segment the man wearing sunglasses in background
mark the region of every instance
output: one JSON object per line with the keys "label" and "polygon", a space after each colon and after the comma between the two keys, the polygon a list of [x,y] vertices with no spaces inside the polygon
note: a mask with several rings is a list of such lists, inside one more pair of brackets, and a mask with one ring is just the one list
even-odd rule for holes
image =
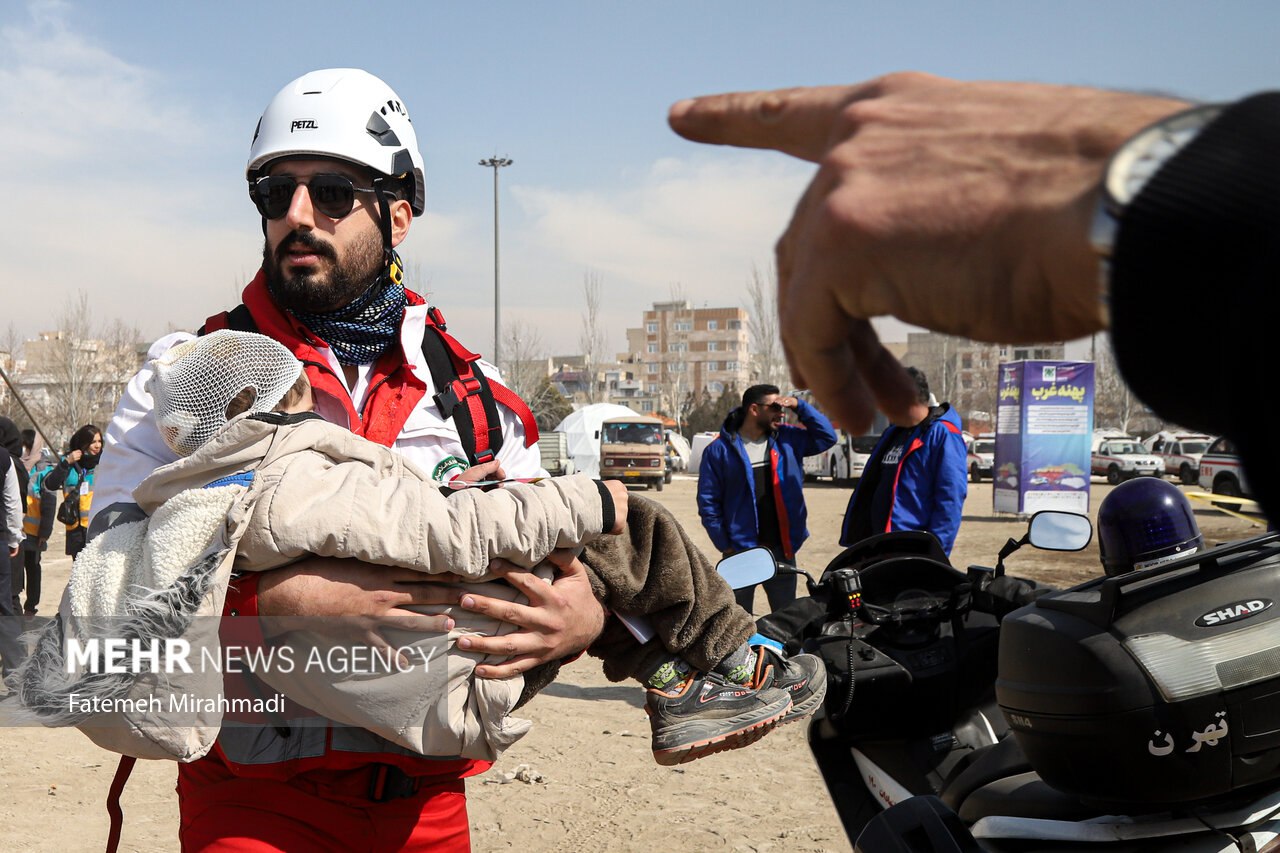
{"label": "man wearing sunglasses in background", "polygon": [[[262,217],[265,238],[261,270],[243,291],[243,306],[208,320],[205,331],[224,326],[260,331],[287,345],[304,364],[321,417],[395,449],[443,483],[455,476],[477,480],[538,475],[542,468],[522,402],[491,381],[496,409],[475,417],[491,429],[472,431],[443,410],[467,409],[479,376],[455,383],[457,400],[440,393],[423,351],[428,326],[444,324],[437,311],[401,284],[401,265],[395,250],[424,209],[423,163],[407,111],[395,92],[375,76],[350,68],[311,72],[283,88],[268,105],[254,134],[247,170],[250,195]],[[312,719],[283,725],[225,726],[211,754],[179,770],[183,850],[470,850],[463,779],[488,768],[487,762],[424,759],[365,731]],[[279,617],[314,617],[358,646],[387,646],[379,632],[390,627],[415,632],[448,631],[453,621],[404,609],[408,605],[457,605],[457,591],[410,571],[313,558],[271,573],[248,573],[229,589],[222,629],[251,632]],[[528,598],[527,607],[468,594],[462,606],[485,613],[497,608],[518,629],[499,638],[461,638],[459,647],[512,658],[500,666],[478,666],[477,675],[502,678],[579,653],[600,633],[604,616],[578,560],[552,555],[560,571],[552,585],[511,566],[506,579]],[[127,514],[132,489],[156,467],[175,460],[156,429],[145,369],[131,382],[109,427],[97,484],[103,517],[94,532]],[[152,358],[192,336],[177,332],[155,342]]]}
{"label": "man wearing sunglasses in background", "polygon": [[[781,396],[779,387],[761,384],[750,387],[743,394],[742,405],[728,414],[717,440],[706,447],[700,463],[697,502],[704,527],[716,548],[725,556],[753,547],[766,546],[778,561],[794,566],[796,553],[807,538],[807,511],[803,494],[803,457],[823,452],[837,442],[830,421],[813,406],[792,396]],[[771,610],[775,611],[796,599],[796,575],[780,574],[762,584]],[[735,590],[739,605],[750,613],[754,600],[755,586]],[[784,424],[784,409],[794,410],[803,426]]]}

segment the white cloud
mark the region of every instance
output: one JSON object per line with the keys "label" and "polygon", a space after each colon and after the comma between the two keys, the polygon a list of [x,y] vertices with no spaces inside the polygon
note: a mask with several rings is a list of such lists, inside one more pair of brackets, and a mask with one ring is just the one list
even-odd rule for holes
{"label": "white cloud", "polygon": [[103,321],[118,317],[151,337],[171,324],[191,325],[227,303],[235,282],[256,270],[260,239],[242,189],[208,173],[217,169],[206,154],[209,127],[219,124],[219,116],[207,111],[202,128],[153,71],[130,64],[81,36],[67,23],[73,14],[65,3],[41,0],[28,5],[25,20],[0,27],[0,157],[6,164],[6,227],[0,231],[0,281],[5,282],[7,319],[22,337],[53,327],[67,299],[80,289],[89,293],[95,311]]}
{"label": "white cloud", "polygon": [[647,292],[666,293],[673,282],[679,282],[692,300],[737,304],[751,263],[766,263],[810,172],[806,167],[775,155],[734,154],[713,159],[657,161],[641,181],[608,196],[597,192],[567,193],[548,188],[517,186],[512,192],[534,223],[525,241],[570,263],[630,282]]}
{"label": "white cloud", "polygon": [[[154,336],[171,323],[189,325],[234,302],[234,284],[256,271],[261,239],[241,185],[230,177],[239,169],[240,140],[223,132],[228,119],[202,108],[198,123],[187,106],[192,99],[157,71],[129,63],[74,31],[68,6],[54,0],[32,2],[23,21],[0,27],[0,158],[19,167],[7,171],[9,213],[0,235],[0,280],[5,282],[8,313],[24,336],[49,327],[68,296],[88,290],[102,319],[120,317]],[[746,307],[745,286],[753,266],[766,267],[812,167],[775,154],[692,148],[690,158],[622,163],[609,186],[574,190],[515,182],[504,185],[502,248],[503,319],[533,326],[550,353],[571,353],[578,348],[585,272],[597,273],[604,284],[603,318],[612,350],[624,347],[624,329],[639,325],[643,309],[678,292],[696,304]],[[492,351],[493,245],[491,212],[487,204],[473,209],[432,211],[416,223],[402,250],[415,286],[439,301],[461,339],[479,350]]]}
{"label": "white cloud", "polygon": [[[179,141],[191,128],[190,115],[181,107],[165,106],[153,93],[155,82],[150,72],[126,62],[85,39],[66,24],[72,12],[65,3],[43,0],[28,5],[29,21],[0,28],[0,158],[24,166],[19,174],[36,175],[65,174],[68,168],[88,162],[100,168],[123,168],[153,159],[158,146]],[[105,149],[114,152],[110,159],[100,157]]]}
{"label": "white cloud", "polygon": [[[776,156],[734,152],[713,157],[656,161],[638,179],[613,190],[591,189],[571,192],[551,187],[515,184],[510,191],[523,217],[516,228],[505,215],[502,236],[502,278],[504,319],[515,316],[536,327],[549,350],[562,354],[576,351],[583,303],[583,275],[589,271],[598,274],[603,282],[604,314],[611,349],[624,347],[624,329],[640,325],[641,313],[655,301],[668,300],[675,290],[697,305],[746,307],[745,286],[753,265],[767,267],[772,261],[772,250],[810,173],[807,166]],[[473,260],[455,273],[473,285],[442,292],[441,300],[479,315],[488,314],[487,330],[492,330],[492,256],[491,231],[470,227],[470,248],[459,255]]]}
{"label": "white cloud", "polygon": [[0,281],[4,281],[9,318],[24,337],[52,327],[69,297],[81,290],[89,294],[95,315],[103,320],[119,318],[151,338],[172,324],[195,326],[213,311],[234,305],[235,283],[256,271],[261,239],[254,232],[250,215],[237,227],[191,221],[200,208],[180,196],[138,187],[125,199],[117,195],[122,186],[106,182],[35,195],[24,202],[20,221],[6,227],[5,243],[16,234],[17,238],[0,253]]}

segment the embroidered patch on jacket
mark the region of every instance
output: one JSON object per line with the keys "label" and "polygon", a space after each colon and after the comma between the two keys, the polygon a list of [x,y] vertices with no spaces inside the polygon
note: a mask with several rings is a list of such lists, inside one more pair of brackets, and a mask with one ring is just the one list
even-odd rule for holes
{"label": "embroidered patch on jacket", "polygon": [[442,483],[456,476],[469,467],[466,461],[450,454],[437,463],[432,472],[433,479]]}

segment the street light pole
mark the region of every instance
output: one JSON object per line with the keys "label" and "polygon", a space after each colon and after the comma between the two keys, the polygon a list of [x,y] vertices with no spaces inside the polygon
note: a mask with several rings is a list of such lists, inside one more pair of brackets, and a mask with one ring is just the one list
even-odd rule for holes
{"label": "street light pole", "polygon": [[493,364],[500,366],[500,267],[499,244],[499,200],[498,191],[499,181],[498,174],[500,168],[512,165],[513,161],[507,158],[492,157],[488,159],[479,161],[479,166],[493,168],[494,240],[494,323]]}

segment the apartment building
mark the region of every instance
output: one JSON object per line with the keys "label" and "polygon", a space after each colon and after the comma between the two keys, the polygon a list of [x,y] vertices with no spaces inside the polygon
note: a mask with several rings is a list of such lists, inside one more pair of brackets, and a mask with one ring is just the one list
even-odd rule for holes
{"label": "apartment building", "polygon": [[704,391],[715,397],[731,386],[741,391],[752,382],[748,313],[740,308],[694,308],[687,299],[654,303],[652,309],[644,311],[641,327],[627,329],[628,356],[635,371],[635,385],[626,404],[639,411],[672,414],[691,395],[701,395]]}

